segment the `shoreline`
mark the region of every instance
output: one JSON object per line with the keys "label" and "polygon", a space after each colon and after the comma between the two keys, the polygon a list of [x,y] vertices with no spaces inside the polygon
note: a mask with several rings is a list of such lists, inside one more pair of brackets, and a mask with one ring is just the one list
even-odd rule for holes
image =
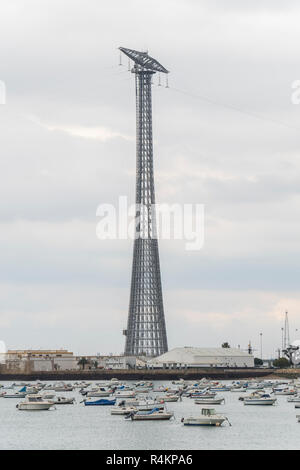
{"label": "shoreline", "polygon": [[122,380],[177,380],[181,379],[190,380],[199,380],[203,378],[222,380],[249,379],[269,377],[270,378],[295,378],[300,376],[300,369],[282,370],[251,368],[227,368],[223,369],[219,368],[192,368],[190,369],[139,370],[90,370],[56,371],[40,371],[32,372],[6,371],[0,372],[0,381],[31,380],[45,380],[49,381],[54,380],[108,380],[115,378]]}

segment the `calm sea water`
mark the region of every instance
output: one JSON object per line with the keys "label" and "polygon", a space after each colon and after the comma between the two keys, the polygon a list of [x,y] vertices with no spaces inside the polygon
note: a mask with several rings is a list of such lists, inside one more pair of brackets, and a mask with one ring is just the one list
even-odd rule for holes
{"label": "calm sea water", "polygon": [[[195,405],[193,399],[183,398],[183,402],[167,403],[167,408],[175,412],[175,420],[155,422],[133,422],[121,416],[110,416],[110,407],[85,407],[81,402],[82,398],[78,391],[57,394],[76,397],[77,403],[73,405],[57,406],[56,410],[36,412],[19,411],[15,406],[20,400],[0,398],[0,449],[115,449],[147,449],[151,450],[168,449],[300,449],[300,423],[297,422],[296,415],[300,414],[300,410],[295,409],[293,403],[287,403],[287,396],[277,396],[277,406],[245,406],[239,399],[240,393],[220,392],[219,395],[225,397],[226,403],[215,407],[217,411],[226,415],[232,424],[232,428],[225,423],[220,427],[194,427],[182,426],[181,417],[200,414],[201,405]],[[156,387],[167,382],[156,382]]]}

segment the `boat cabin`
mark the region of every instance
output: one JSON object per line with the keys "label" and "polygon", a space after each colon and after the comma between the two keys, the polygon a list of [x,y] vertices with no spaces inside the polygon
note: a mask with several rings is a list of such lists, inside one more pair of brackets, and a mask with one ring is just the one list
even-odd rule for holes
{"label": "boat cabin", "polygon": [[216,414],[216,410],[212,408],[203,408],[201,414],[205,416],[217,415]]}

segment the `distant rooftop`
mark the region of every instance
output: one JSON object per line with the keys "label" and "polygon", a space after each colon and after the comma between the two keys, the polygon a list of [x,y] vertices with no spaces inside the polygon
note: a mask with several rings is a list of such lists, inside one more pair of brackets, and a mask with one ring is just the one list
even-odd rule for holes
{"label": "distant rooftop", "polygon": [[169,363],[196,363],[200,360],[206,357],[209,358],[216,358],[220,357],[224,358],[241,357],[239,358],[253,357],[246,352],[245,352],[237,348],[207,348],[185,347],[181,347],[179,348],[175,348],[160,356],[152,359],[147,362],[152,363],[152,362]]}

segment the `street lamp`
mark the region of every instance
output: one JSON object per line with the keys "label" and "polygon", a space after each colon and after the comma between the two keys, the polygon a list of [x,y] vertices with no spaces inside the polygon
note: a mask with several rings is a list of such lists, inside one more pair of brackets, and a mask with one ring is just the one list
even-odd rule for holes
{"label": "street lamp", "polygon": [[262,333],[260,333],[260,349],[261,361],[263,359],[262,350]]}

